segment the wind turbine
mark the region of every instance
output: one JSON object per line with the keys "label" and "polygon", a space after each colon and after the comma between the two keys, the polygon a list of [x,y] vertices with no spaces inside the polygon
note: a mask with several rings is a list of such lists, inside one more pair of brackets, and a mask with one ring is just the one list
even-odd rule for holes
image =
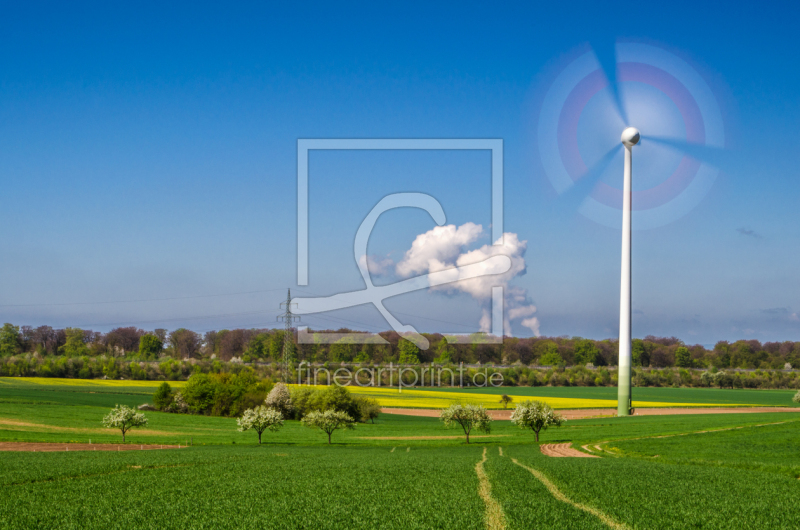
{"label": "wind turbine", "polygon": [[628,127],[622,132],[621,139],[625,149],[624,156],[624,169],[621,258],[620,311],[619,351],[618,374],[618,416],[629,416],[631,411],[631,244],[632,160],[632,148],[640,141],[640,132],[634,127]]}
{"label": "wind turbine", "polygon": [[[615,82],[610,81],[596,54],[590,49],[583,49],[566,59],[549,84],[543,88],[536,136],[542,165],[560,199],[559,211],[572,215],[575,211],[598,224],[613,228],[619,228],[619,212],[622,208],[622,228],[618,394],[618,416],[629,416],[631,409],[631,239],[634,194],[637,203],[636,229],[643,230],[664,226],[687,214],[704,200],[723,164],[733,167],[730,153],[725,151],[726,135],[722,111],[713,89],[695,67],[668,50],[650,44],[625,41],[616,44]],[[637,160],[642,160],[636,191],[632,189],[632,147],[637,144]],[[648,132],[647,143],[640,144],[640,132],[629,123],[635,123]],[[624,163],[623,190],[619,189],[618,170],[620,162]],[[621,138],[624,150],[619,149],[619,129],[624,129]]]}

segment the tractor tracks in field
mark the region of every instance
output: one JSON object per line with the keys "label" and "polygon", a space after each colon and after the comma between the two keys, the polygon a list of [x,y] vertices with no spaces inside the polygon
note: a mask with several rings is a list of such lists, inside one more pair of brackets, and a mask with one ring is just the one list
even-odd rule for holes
{"label": "tractor tracks in field", "polygon": [[540,449],[541,453],[550,457],[567,457],[590,458],[600,458],[596,455],[587,453],[576,450],[571,447],[571,442],[556,444],[541,444]]}
{"label": "tractor tracks in field", "polygon": [[[565,494],[550,480],[542,472],[521,463],[516,458],[509,458],[513,463],[531,473],[535,478],[541,482],[554,498],[597,517],[601,522],[614,530],[632,530],[629,526],[616,520],[608,514],[590,506],[574,501]],[[491,494],[491,484],[483,466],[487,460],[487,448],[484,447],[481,461],[477,463],[475,468],[479,481],[479,494],[486,505],[485,518],[486,530],[505,529],[506,525],[505,515],[501,505]],[[506,458],[502,448],[498,446],[498,457]]]}
{"label": "tractor tracks in field", "polygon": [[487,530],[504,530],[506,527],[506,521],[504,512],[499,502],[491,495],[491,486],[490,481],[484,469],[484,464],[487,460],[487,448],[484,447],[481,461],[476,464],[475,469],[479,482],[478,492],[485,505],[485,526]]}
{"label": "tractor tracks in field", "polygon": [[512,462],[517,465],[528,471],[541,482],[556,499],[571,505],[576,508],[595,516],[612,529],[617,530],[631,530],[631,528],[623,523],[617,521],[607,514],[593,507],[574,501],[568,497],[552,482],[541,472],[533,468],[524,465],[514,458],[510,458]]}

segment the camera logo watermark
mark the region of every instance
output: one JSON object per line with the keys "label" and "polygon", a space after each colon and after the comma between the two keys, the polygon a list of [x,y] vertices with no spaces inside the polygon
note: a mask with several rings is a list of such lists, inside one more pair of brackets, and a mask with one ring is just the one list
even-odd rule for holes
{"label": "camera logo watermark", "polygon": [[[425,210],[440,227],[447,221],[444,211],[437,198],[421,193],[393,193],[387,195],[369,211],[365,208],[365,217],[358,229],[354,243],[354,257],[366,286],[363,290],[341,293],[327,297],[292,299],[298,305],[295,314],[307,315],[368,304],[374,305],[392,328],[422,349],[428,349],[429,341],[412,326],[403,324],[384,307],[383,300],[393,296],[479,277],[504,274],[512,267],[509,256],[496,255],[480,262],[429,273],[384,286],[374,286],[367,264],[367,247],[370,235],[380,215],[395,208],[412,207]],[[492,240],[497,247],[503,245],[503,145],[501,139],[298,139],[298,200],[297,281],[300,286],[308,286],[309,256],[308,248],[309,234],[308,210],[309,150],[489,150],[491,154],[491,170]],[[448,342],[471,343],[477,340],[482,343],[502,342],[504,294],[502,284],[492,288],[491,333],[476,339],[474,335],[448,335]],[[332,343],[345,340],[351,343],[387,344],[379,335],[363,333],[309,333],[306,326],[300,326],[298,336],[298,343]]]}

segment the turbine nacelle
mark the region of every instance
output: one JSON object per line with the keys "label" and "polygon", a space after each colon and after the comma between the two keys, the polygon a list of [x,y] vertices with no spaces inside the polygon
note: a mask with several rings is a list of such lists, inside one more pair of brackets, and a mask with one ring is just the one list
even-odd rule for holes
{"label": "turbine nacelle", "polygon": [[624,145],[629,148],[638,143],[640,139],[640,133],[638,129],[634,127],[629,127],[624,129],[621,136],[621,140]]}

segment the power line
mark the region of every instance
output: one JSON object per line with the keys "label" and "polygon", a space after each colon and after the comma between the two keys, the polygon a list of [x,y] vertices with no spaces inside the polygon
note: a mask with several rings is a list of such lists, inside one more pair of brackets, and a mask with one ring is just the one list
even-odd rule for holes
{"label": "power line", "polygon": [[0,304],[0,307],[31,307],[54,306],[89,305],[98,305],[124,303],[167,301],[207,298],[244,295],[249,294],[257,294],[270,292],[281,291],[282,287],[277,289],[261,290],[253,291],[207,295],[202,295],[182,297],[160,298],[147,299],[125,300],[110,301],[90,302],[48,303],[26,304]]}
{"label": "power line", "polygon": [[[474,329],[474,326],[434,318],[416,314],[407,313],[399,311],[392,311],[392,313],[408,316],[430,321],[450,324],[470,329]],[[330,320],[332,318],[357,324],[375,329],[381,329],[376,326],[369,325],[359,322],[338,317],[321,317],[317,315],[308,315],[317,318],[321,318]],[[314,296],[320,296],[319,294],[296,288],[296,290]]]}
{"label": "power line", "polygon": [[138,321],[129,321],[114,323],[102,323],[82,324],[75,327],[85,328],[93,326],[119,326],[129,324],[139,324],[181,321],[186,320],[195,320],[213,318],[220,318],[242,316],[269,313],[275,313],[275,311],[269,310],[260,310],[247,312],[210,315],[164,319],[158,319]]}
{"label": "power line", "polygon": [[[39,304],[0,304],[0,307],[26,307],[49,306],[94,305],[182,300],[258,294],[279,291],[283,289],[264,290],[181,297],[127,300],[92,302],[86,302]],[[193,316],[108,323],[100,323],[82,324],[76,327],[86,328],[94,326],[115,326],[175,322],[189,320],[198,320],[214,318],[224,318],[273,313],[277,312],[270,310],[255,311],[209,315]],[[337,316],[310,314],[310,318],[323,320],[338,324],[355,324],[365,328],[379,331],[387,331],[379,326]],[[398,314],[435,322],[445,323],[471,329],[471,326],[460,323],[438,319],[421,315],[395,311]],[[314,296],[320,295],[303,289],[295,289],[297,291]],[[282,306],[291,300],[288,299]]]}
{"label": "power line", "polygon": [[285,313],[277,318],[284,320],[284,339],[282,357],[282,368],[281,372],[283,383],[290,383],[290,371],[293,364],[292,333],[292,325],[295,320],[299,320],[299,317],[293,315],[291,309],[292,305],[296,305],[291,302],[291,290],[287,289],[287,300],[279,305],[285,306]]}
{"label": "power line", "polygon": [[393,313],[414,317],[419,318],[426,320],[455,325],[467,328],[474,329],[474,327],[472,326],[454,322],[441,320],[419,315],[401,312],[399,311],[394,311]]}
{"label": "power line", "polygon": [[338,324],[344,324],[348,323],[357,324],[365,328],[369,328],[378,330],[378,332],[385,331],[389,331],[385,328],[381,328],[381,327],[351,320],[339,318],[340,317],[329,317],[331,316],[324,317],[314,314],[310,314],[305,316],[312,318],[316,318],[329,321]]}

